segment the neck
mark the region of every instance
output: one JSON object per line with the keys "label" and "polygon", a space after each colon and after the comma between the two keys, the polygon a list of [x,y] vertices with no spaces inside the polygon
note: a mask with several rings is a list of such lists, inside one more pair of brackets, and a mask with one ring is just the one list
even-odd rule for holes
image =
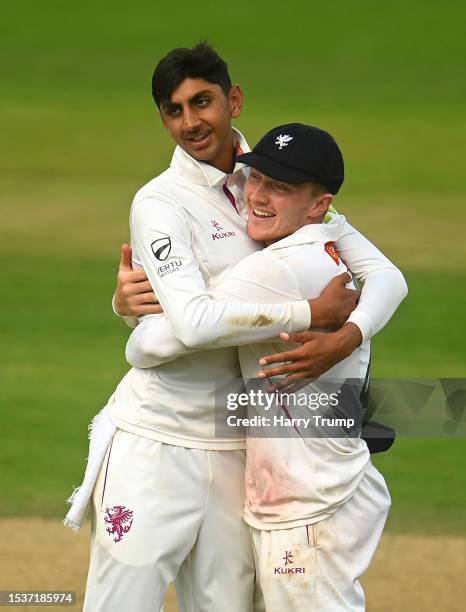
{"label": "neck", "polygon": [[293,234],[301,228],[311,224],[321,224],[322,220],[316,219],[318,220],[308,219],[300,226],[291,232],[288,233],[274,238],[264,242],[265,246],[268,246],[280,240]]}
{"label": "neck", "polygon": [[233,132],[231,132],[231,138],[228,144],[224,149],[217,159],[207,162],[214,167],[226,174],[230,174],[233,171],[235,164],[234,158],[236,154],[235,142]]}

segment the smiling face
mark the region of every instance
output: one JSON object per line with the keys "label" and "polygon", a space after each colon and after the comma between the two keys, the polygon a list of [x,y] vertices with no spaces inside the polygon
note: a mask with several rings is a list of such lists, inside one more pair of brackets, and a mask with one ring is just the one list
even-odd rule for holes
{"label": "smiling face", "polygon": [[191,78],[186,78],[173,92],[169,101],[161,103],[160,108],[161,117],[165,126],[178,145],[182,147],[187,153],[199,161],[206,162],[228,174],[234,167],[234,149],[231,119],[240,115],[243,100],[241,90],[238,85],[233,86],[227,96],[219,85],[211,83],[203,79]]}
{"label": "smiling face", "polygon": [[320,223],[333,199],[331,194],[320,191],[316,192],[313,184],[309,182],[303,183],[285,183],[269,178],[252,167],[246,185],[245,192],[248,209],[248,215],[247,232],[250,237],[267,245],[292,234],[302,226],[313,223]]}

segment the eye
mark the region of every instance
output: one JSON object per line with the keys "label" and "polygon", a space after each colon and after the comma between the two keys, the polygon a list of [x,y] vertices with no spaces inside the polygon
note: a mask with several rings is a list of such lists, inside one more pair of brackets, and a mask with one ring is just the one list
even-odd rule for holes
{"label": "eye", "polygon": [[165,112],[167,116],[171,117],[175,117],[179,115],[180,111],[180,109],[176,107],[169,107]]}
{"label": "eye", "polygon": [[259,177],[256,173],[252,172],[251,172],[248,179],[250,183],[254,183],[258,182],[259,178]]}
{"label": "eye", "polygon": [[274,183],[272,188],[273,188],[274,191],[278,193],[284,194],[289,192],[289,188],[285,185],[280,183]]}
{"label": "eye", "polygon": [[210,103],[210,99],[206,98],[202,98],[196,101],[198,102],[196,103],[198,107],[202,108],[206,107]]}

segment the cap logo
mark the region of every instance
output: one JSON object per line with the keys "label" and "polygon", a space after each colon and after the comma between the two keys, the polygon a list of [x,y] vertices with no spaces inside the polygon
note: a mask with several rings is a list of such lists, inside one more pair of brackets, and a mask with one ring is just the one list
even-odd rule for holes
{"label": "cap logo", "polygon": [[284,147],[287,146],[290,141],[293,140],[293,137],[288,135],[284,135],[280,134],[277,138],[275,142],[276,145],[278,145],[280,150]]}

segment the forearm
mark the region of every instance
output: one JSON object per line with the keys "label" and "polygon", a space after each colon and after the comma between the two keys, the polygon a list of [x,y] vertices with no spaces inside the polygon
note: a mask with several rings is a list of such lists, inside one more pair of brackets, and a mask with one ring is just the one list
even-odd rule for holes
{"label": "forearm", "polygon": [[[236,299],[214,299],[208,290],[194,246],[189,224],[183,212],[162,201],[155,202],[143,200],[132,208],[131,227],[135,263],[143,267],[159,301],[172,325],[176,336],[186,347],[231,346],[265,340],[277,336],[281,331],[292,332],[309,328],[311,315],[309,305],[306,301],[287,301],[285,296],[281,303],[265,303],[254,299],[254,294],[249,293],[246,301],[240,302]],[[158,252],[153,245],[158,243],[166,245],[163,260],[157,258]]]}
{"label": "forearm", "polygon": [[[143,368],[155,367],[176,359],[180,356],[199,351],[232,346],[237,346],[239,343],[236,337],[232,336],[221,338],[217,341],[201,347],[188,347],[178,339],[168,318],[163,315],[159,316],[146,316],[133,331],[126,344],[126,358],[129,364],[134,367]],[[270,341],[276,341],[275,335]]]}
{"label": "forearm", "polygon": [[359,326],[352,322],[348,322],[343,325],[341,329],[332,333],[335,340],[335,363],[338,363],[350,355],[359,346],[360,346],[363,340],[363,336]]}
{"label": "forearm", "polygon": [[274,304],[246,303],[231,301],[218,301],[211,298],[203,298],[187,305],[183,313],[175,312],[173,306],[169,315],[174,327],[175,333],[182,342],[191,348],[198,347],[223,347],[247,344],[276,338],[280,332],[300,331],[309,327],[311,317],[309,305],[306,301]]}
{"label": "forearm", "polygon": [[133,367],[146,368],[158,366],[173,360],[180,356],[191,352],[195,352],[195,349],[190,349],[183,344],[176,336],[170,323],[164,315],[158,315],[156,316],[146,316],[134,330],[128,340],[126,347],[126,359]]}
{"label": "forearm", "polygon": [[348,318],[348,322],[353,323],[361,330],[362,338],[366,342],[385,326],[407,294],[408,290],[406,282],[401,272],[394,267],[370,273],[367,277],[362,290],[358,305]]}
{"label": "forearm", "polygon": [[363,340],[367,340],[384,327],[407,294],[407,286],[402,274],[394,264],[364,236],[346,222],[345,228],[336,244],[341,257],[351,272],[363,285],[359,303],[348,319],[359,327],[363,336]]}

